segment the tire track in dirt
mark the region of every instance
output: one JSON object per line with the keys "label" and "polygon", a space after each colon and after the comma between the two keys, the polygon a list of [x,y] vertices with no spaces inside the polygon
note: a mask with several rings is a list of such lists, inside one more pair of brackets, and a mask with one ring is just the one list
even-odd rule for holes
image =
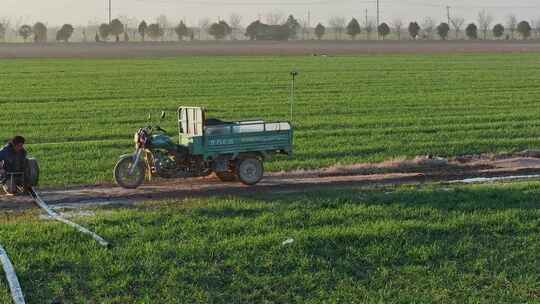
{"label": "tire track in dirt", "polygon": [[[41,190],[44,200],[53,207],[57,205],[88,206],[106,204],[126,204],[145,201],[179,199],[199,197],[211,197],[228,196],[249,197],[255,195],[268,195],[290,193],[315,192],[323,190],[345,188],[367,188],[406,185],[416,185],[439,182],[444,183],[466,179],[535,175],[540,173],[540,158],[526,156],[474,156],[449,160],[440,158],[424,157],[409,161],[398,161],[372,165],[364,164],[345,166],[337,166],[320,170],[274,173],[268,174],[260,184],[250,187],[237,183],[222,182],[213,177],[181,180],[154,181],[135,190],[124,189],[110,185],[93,186],[64,189],[47,189]],[[0,197],[0,211],[22,211],[33,207],[31,197]]]}

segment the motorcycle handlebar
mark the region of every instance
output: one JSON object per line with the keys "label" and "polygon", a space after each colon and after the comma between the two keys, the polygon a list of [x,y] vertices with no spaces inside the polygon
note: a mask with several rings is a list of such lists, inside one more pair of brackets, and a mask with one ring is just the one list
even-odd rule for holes
{"label": "motorcycle handlebar", "polygon": [[153,130],[159,131],[162,132],[167,133],[167,131],[162,128],[161,127],[156,125],[157,126],[148,126],[145,128],[151,132]]}
{"label": "motorcycle handlebar", "polygon": [[156,126],[156,130],[162,132],[166,133],[168,132],[159,126]]}

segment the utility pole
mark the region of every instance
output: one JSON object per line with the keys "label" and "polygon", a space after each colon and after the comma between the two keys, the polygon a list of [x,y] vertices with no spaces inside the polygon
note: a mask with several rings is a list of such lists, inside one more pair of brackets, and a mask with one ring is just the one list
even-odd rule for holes
{"label": "utility pole", "polygon": [[380,35],[378,29],[378,28],[380,24],[380,0],[377,0],[377,23],[376,28],[377,34],[377,38],[380,39]]}
{"label": "utility pole", "polygon": [[109,13],[108,20],[110,25],[112,20],[112,18],[111,20],[112,14],[112,9],[111,4],[112,0],[109,0]]}
{"label": "utility pole", "polygon": [[[365,9],[365,24],[366,28],[367,28],[369,20],[368,19],[368,9]],[[366,39],[368,40],[370,39],[370,35],[366,30]]]}
{"label": "utility pole", "polygon": [[448,6],[446,7],[447,11],[448,24],[450,27],[451,22],[450,9],[452,7]]}
{"label": "utility pole", "polygon": [[365,26],[369,25],[368,24],[368,9],[365,9]]}
{"label": "utility pole", "polygon": [[[306,32],[307,30],[308,40],[311,38],[310,35],[311,34],[309,30],[310,30],[311,24],[311,14],[309,9],[308,12],[308,24],[306,30],[305,28]],[[531,24],[533,24],[532,22]]]}

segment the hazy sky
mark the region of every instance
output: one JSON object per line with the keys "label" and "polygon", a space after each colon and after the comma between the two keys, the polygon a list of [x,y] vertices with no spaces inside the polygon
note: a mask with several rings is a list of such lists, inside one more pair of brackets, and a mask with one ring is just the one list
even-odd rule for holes
{"label": "hazy sky", "polygon": [[[279,12],[283,14],[293,13],[298,19],[307,19],[308,9],[311,13],[311,23],[315,24],[320,21],[325,22],[332,16],[356,17],[364,19],[365,9],[369,9],[369,16],[374,17],[376,13],[376,1],[368,0],[210,0],[112,0],[113,18],[121,15],[133,17],[137,20],[155,21],[160,14],[166,15],[170,21],[175,23],[182,18],[192,25],[204,16],[215,20],[220,18],[228,20],[230,13],[237,13],[243,15],[243,25],[262,15],[262,20],[269,13]],[[520,20],[540,20],[540,0],[449,0],[445,1],[431,0],[381,0],[381,20],[390,22],[398,17],[406,21],[416,19],[420,21],[428,15],[438,21],[446,21],[446,5],[452,6],[451,14],[464,17],[470,21],[475,21],[479,10],[486,9],[499,21],[504,21],[508,14],[516,14]],[[13,19],[21,17],[23,22],[30,23],[37,21],[45,22],[51,26],[66,23],[85,25],[89,23],[99,23],[107,21],[108,0],[1,0],[0,18],[7,17]]]}

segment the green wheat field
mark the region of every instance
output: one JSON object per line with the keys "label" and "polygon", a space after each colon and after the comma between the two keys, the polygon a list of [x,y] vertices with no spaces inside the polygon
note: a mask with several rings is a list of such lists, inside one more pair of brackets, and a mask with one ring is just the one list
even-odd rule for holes
{"label": "green wheat field", "polygon": [[[237,198],[152,202],[130,208],[109,208],[94,210],[94,216],[74,211],[75,220],[98,232],[113,244],[112,249],[104,249],[91,239],[62,224],[37,218],[38,211],[21,215],[0,215],[1,241],[12,256],[29,303],[183,303],[536,303],[540,301],[540,209],[540,182],[526,184],[454,187],[403,187],[394,189],[329,191],[309,194],[289,194],[243,199]],[[7,285],[3,277],[0,281],[0,303],[10,303]],[[282,244],[289,239],[295,240],[292,244]]]}
{"label": "green wheat field", "polygon": [[[86,210],[66,210],[67,215],[112,242],[113,247],[107,250],[64,224],[43,219],[39,210],[0,213],[0,242],[11,256],[29,303],[460,303],[540,303],[540,181],[524,183],[479,185],[435,185],[338,189],[309,193],[265,194],[195,199],[190,198]],[[28,137],[30,153],[40,159],[44,188],[112,183],[112,169],[118,156],[133,151],[132,134],[147,123],[148,113],[155,120],[164,109],[169,116],[160,124],[172,134],[177,132],[175,112],[179,105],[207,107],[213,117],[234,120],[250,119],[289,120],[289,71],[300,70],[295,106],[295,158],[277,158],[266,164],[268,170],[274,171],[409,158],[424,154],[446,156],[490,152],[507,152],[540,148],[540,58],[537,54],[473,55],[396,55],[345,57],[189,57],[169,59],[91,60],[0,60],[0,139],[6,141],[17,132]],[[0,303],[11,303],[8,286],[0,269]]]}
{"label": "green wheat field", "polygon": [[289,120],[288,98],[290,71],[297,68],[300,72],[295,110],[295,159],[278,159],[266,164],[269,171],[324,167],[339,164],[382,161],[390,159],[429,154],[448,156],[486,152],[508,152],[540,146],[540,108],[538,104],[540,93],[540,57],[536,54],[499,55],[452,55],[329,57],[186,57],[176,59],[102,60],[0,60],[0,140],[7,141],[15,132],[25,135],[31,144],[30,152],[41,161],[43,186],[56,186],[105,183],[112,182],[112,169],[118,156],[133,151],[132,138],[137,129],[148,124],[147,117],[150,112],[155,123],[162,109],[170,114],[161,125],[172,134],[177,134],[176,109],[181,105],[208,107],[210,116],[232,120],[258,119],[273,120]]}

